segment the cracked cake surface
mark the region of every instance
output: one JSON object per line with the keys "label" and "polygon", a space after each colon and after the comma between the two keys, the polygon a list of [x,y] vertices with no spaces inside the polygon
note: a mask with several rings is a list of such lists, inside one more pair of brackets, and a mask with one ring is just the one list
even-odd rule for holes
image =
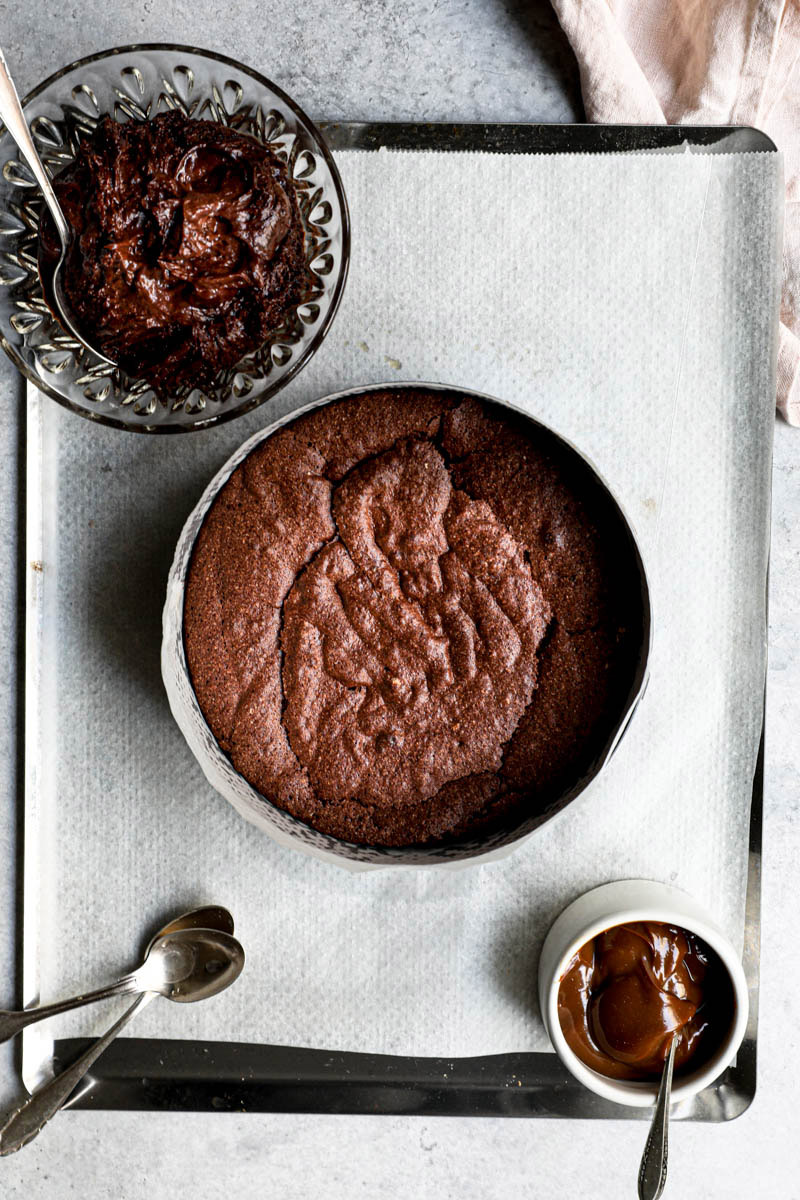
{"label": "cracked cake surface", "polygon": [[542,812],[585,772],[615,723],[632,682],[641,618],[633,555],[617,514],[586,465],[551,434],[504,408],[452,393],[399,390],[352,396],[304,415],[260,443],[221,488],[198,534],[187,577],[183,636],[193,687],[211,731],[238,771],[268,799],[317,829],[360,844],[406,845],[443,840]]}

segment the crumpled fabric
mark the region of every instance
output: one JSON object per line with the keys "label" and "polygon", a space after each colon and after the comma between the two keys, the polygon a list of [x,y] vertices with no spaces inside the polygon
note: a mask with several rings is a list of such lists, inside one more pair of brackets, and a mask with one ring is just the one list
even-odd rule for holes
{"label": "crumpled fabric", "polygon": [[552,0],[555,11],[578,59],[585,110],[589,121],[607,123],[730,124],[754,126],[766,133],[784,154],[786,189],[783,278],[777,377],[777,407],[791,425],[800,425],[800,0]]}

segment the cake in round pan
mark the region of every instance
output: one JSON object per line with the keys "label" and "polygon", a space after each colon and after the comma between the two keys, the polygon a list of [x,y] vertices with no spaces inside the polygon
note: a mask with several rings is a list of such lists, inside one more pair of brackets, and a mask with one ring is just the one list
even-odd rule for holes
{"label": "cake in round pan", "polygon": [[401,846],[453,839],[545,810],[586,773],[617,721],[633,681],[642,628],[641,593],[631,543],[618,513],[585,462],[547,430],[504,407],[451,392],[399,391],[350,396],[305,414],[260,443],[228,479],[207,514],[194,546],[185,592],[184,640],[193,688],[211,731],[240,774],[266,798],[321,832],[361,844]]}

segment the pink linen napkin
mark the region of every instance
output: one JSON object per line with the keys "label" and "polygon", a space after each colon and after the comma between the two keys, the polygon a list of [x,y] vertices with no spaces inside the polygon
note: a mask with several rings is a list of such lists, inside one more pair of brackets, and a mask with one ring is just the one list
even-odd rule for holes
{"label": "pink linen napkin", "polygon": [[766,132],[784,153],[786,186],[783,286],[777,388],[778,408],[791,424],[800,426],[800,0],[551,0],[578,60],[587,119],[594,122],[752,125]]}

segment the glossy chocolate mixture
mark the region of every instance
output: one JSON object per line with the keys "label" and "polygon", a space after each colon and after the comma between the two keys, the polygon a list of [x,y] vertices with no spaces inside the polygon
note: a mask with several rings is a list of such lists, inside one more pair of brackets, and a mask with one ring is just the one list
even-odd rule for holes
{"label": "glossy chocolate mixture", "polygon": [[601,1074],[620,1079],[654,1080],[660,1076],[673,1034],[678,1033],[675,1068],[693,1070],[713,1054],[732,1025],[734,996],[728,972],[715,952],[690,931],[660,923],[638,922],[614,927],[585,944],[572,959],[560,985],[558,1000],[559,1019],[568,1045],[585,1064]]}
{"label": "glossy chocolate mixture", "polygon": [[262,794],[317,829],[360,844],[402,845],[442,840],[530,815],[538,817],[587,768],[617,717],[632,680],[641,627],[640,594],[628,539],[585,466],[545,432],[501,409],[452,393],[401,392],[361,394],[307,414],[265,440],[233,474],[210,509],[198,537],[187,577],[184,637],[193,686],[212,732],[239,772]]}
{"label": "glossy chocolate mixture", "polygon": [[[306,279],[302,222],[285,167],[268,149],[255,140],[213,122],[193,120],[175,112],[144,122],[118,123],[104,116],[91,137],[82,142],[76,158],[54,181],[55,190],[76,236],[63,279],[66,293],[86,335],[133,376],[146,378],[162,396],[211,383],[216,374],[258,348],[284,319],[289,307],[300,299]],[[60,249],[53,224],[45,215],[40,241],[40,270],[45,288]]]}

